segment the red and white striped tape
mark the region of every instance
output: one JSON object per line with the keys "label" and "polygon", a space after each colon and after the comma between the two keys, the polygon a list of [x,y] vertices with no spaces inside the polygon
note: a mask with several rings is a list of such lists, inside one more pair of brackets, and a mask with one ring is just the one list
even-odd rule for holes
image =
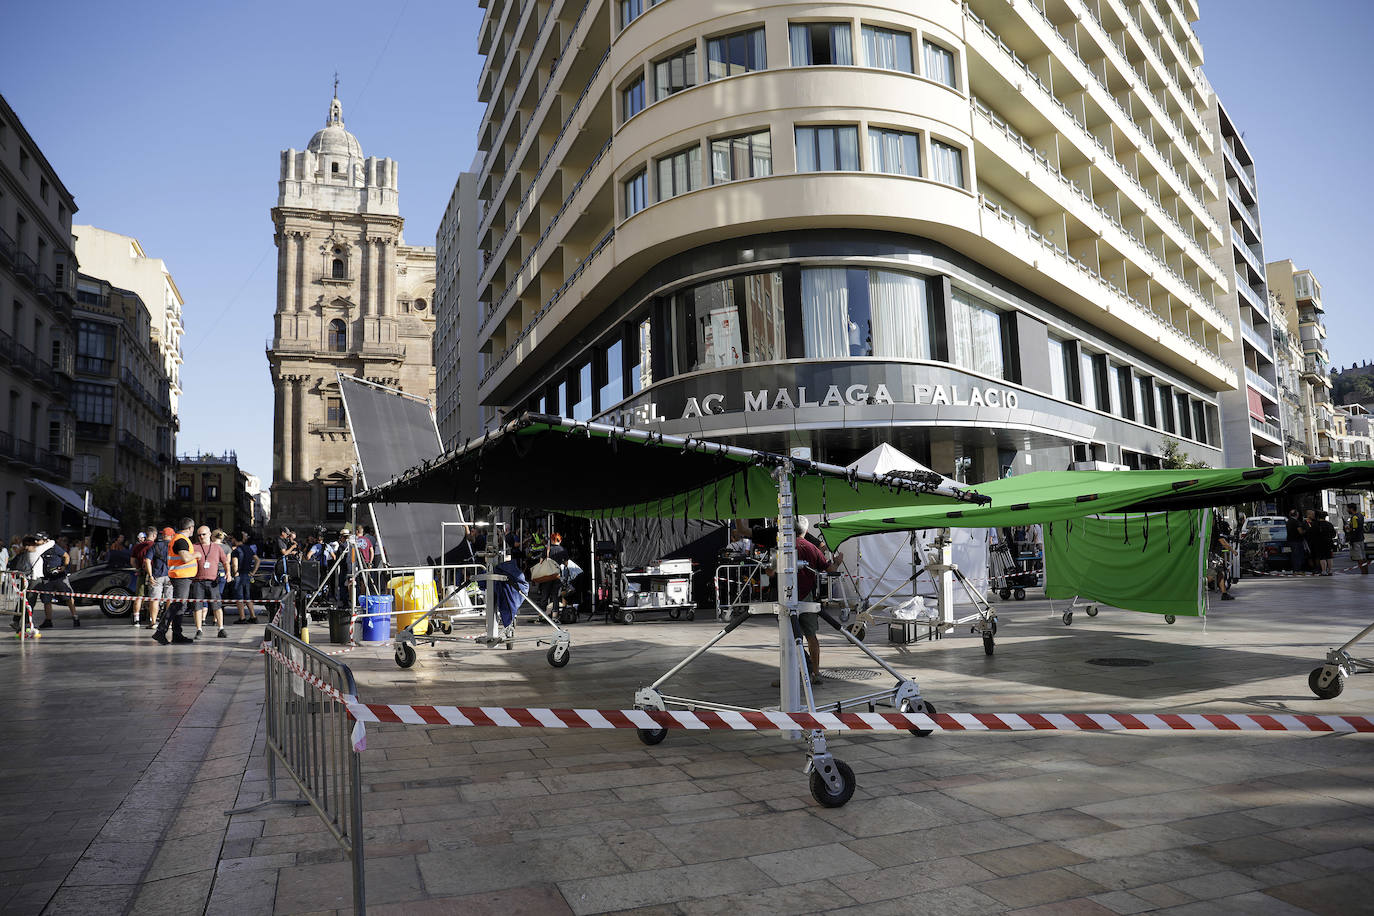
{"label": "red and white striped tape", "polygon": [[366,747],[364,719],[360,718],[354,711],[360,705],[356,697],[344,694],[328,682],[308,671],[304,667],[282,653],[269,643],[265,643],[262,652],[275,659],[295,675],[327,696],[343,705],[356,722],[350,737],[355,751],[362,751]]}
{"label": "red and white striped tape", "polygon": [[355,718],[365,722],[480,727],[531,727],[550,728],[728,730],[733,731],[787,730],[856,730],[895,731],[915,728],[948,731],[1232,731],[1374,733],[1374,716],[1350,715],[1254,714],[956,713],[787,713],[771,711],[692,711],[549,709],[366,704],[355,702],[348,707]]}
{"label": "red and white striped tape", "polygon": [[[51,595],[63,597],[79,597],[100,600],[110,598],[127,601],[140,600],[153,601],[151,597],[132,594],[124,595],[115,595],[95,593],[80,593],[71,591],[55,589],[31,589],[24,589],[24,594],[31,595]],[[184,599],[168,598],[155,599],[162,601],[197,601],[236,602],[240,599],[218,597],[208,598],[192,598],[188,597]],[[266,605],[283,603],[284,599],[273,599],[260,598],[252,599],[249,603]]]}

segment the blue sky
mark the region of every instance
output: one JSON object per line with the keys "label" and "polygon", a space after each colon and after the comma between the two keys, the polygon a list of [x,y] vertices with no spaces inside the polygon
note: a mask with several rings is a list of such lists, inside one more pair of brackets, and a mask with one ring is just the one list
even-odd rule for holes
{"label": "blue sky", "polygon": [[[337,69],[346,122],[368,154],[397,159],[407,243],[431,244],[458,173],[471,162],[480,110],[475,95],[479,64],[474,42],[481,12],[474,0],[406,0],[394,3],[142,2],[122,4],[52,0],[9,4],[5,55],[0,55],[0,88],[78,201],[76,221],[139,237],[150,256],[165,258],[186,300],[180,452],[237,450],[243,469],[270,479],[272,395],[263,346],[271,334],[275,292],[275,256],[269,212],[275,201],[280,149],[301,148],[324,122]],[[1370,359],[1368,311],[1355,268],[1369,257],[1371,191],[1361,179],[1371,142],[1364,92],[1374,81],[1368,45],[1374,34],[1374,5],[1361,0],[1295,4],[1288,0],[1203,0],[1200,24],[1208,74],[1256,157],[1267,259],[1291,257],[1322,281],[1334,363]]]}

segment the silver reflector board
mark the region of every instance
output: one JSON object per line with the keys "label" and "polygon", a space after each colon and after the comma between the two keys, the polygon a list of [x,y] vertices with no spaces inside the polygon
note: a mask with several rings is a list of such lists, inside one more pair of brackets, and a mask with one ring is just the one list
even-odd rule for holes
{"label": "silver reflector board", "polygon": [[[428,400],[351,376],[339,374],[339,385],[349,429],[361,471],[361,486],[365,488],[383,483],[416,466],[437,459],[444,451]],[[463,523],[458,507],[441,503],[374,504],[370,508],[374,527],[388,566],[426,565],[440,562],[443,523]]]}

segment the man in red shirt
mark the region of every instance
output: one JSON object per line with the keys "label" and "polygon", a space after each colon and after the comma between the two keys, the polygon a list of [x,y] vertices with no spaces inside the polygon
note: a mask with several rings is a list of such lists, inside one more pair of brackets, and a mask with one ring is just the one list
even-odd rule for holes
{"label": "man in red shirt", "polygon": [[[799,602],[819,601],[820,596],[814,594],[818,581],[818,571],[832,572],[843,563],[843,553],[837,553],[832,557],[805,537],[810,524],[804,516],[796,516],[796,554],[799,566],[797,576]],[[798,616],[799,628],[806,641],[809,673],[813,680],[818,676],[820,669],[820,651],[818,637],[819,613],[802,611]]]}

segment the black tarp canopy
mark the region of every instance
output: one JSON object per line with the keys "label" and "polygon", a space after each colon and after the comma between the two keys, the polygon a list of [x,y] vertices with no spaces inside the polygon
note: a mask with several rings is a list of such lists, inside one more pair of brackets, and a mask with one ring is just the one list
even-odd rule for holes
{"label": "black tarp canopy", "polygon": [[[701,519],[772,517],[779,512],[773,470],[787,460],[784,456],[697,439],[667,436],[651,431],[575,421],[537,414],[525,414],[495,431],[354,497],[361,502],[436,502],[528,508],[601,518],[642,517]],[[813,461],[793,460],[795,513],[807,515],[901,506],[951,506],[956,503],[986,503],[989,498],[942,485],[940,475],[924,472],[871,475]]]}

